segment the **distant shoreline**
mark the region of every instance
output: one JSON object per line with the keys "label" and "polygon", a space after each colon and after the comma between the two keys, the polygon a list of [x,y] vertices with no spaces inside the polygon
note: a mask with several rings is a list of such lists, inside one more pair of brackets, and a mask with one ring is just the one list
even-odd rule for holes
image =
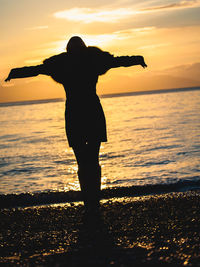
{"label": "distant shoreline", "polygon": [[0,103],[0,107],[16,106],[23,105],[39,104],[47,103],[56,102],[63,102],[64,100],[64,98],[56,98],[52,99],[47,99],[31,100],[20,101],[12,102],[6,102]]}
{"label": "distant shoreline", "polygon": [[[157,90],[141,91],[137,91],[120,93],[110,94],[106,94],[100,95],[100,98],[105,98],[118,97],[143,95],[152,94],[171,93],[179,92],[192,91],[196,90],[200,90],[200,86],[198,87],[188,87],[180,88],[162,89]],[[62,102],[66,100],[63,98],[54,98],[52,99],[48,99],[30,100],[20,101],[4,102],[0,103],[0,107],[16,106],[23,105],[39,104],[55,102]]]}
{"label": "distant shoreline", "polygon": [[182,92],[189,91],[200,90],[200,87],[185,87],[183,88],[179,88],[163,89],[154,90],[144,91],[138,91],[122,93],[110,94],[100,95],[101,98],[119,97],[125,96],[140,95],[154,94],[169,93]]}

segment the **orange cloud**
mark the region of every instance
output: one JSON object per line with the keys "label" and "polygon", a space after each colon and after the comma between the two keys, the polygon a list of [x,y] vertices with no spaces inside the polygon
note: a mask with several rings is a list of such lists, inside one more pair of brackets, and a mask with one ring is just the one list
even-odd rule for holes
{"label": "orange cloud", "polygon": [[95,22],[114,23],[119,22],[123,19],[128,19],[135,15],[145,13],[151,12],[166,11],[176,9],[192,8],[196,7],[200,7],[200,0],[193,0],[187,1],[183,0],[175,3],[163,5],[153,6],[141,9],[138,8],[138,9],[130,7],[122,8],[111,8],[111,7],[106,9],[104,8],[100,9],[94,8],[81,8],[77,7],[56,12],[52,15],[56,18],[69,20],[70,21],[81,22],[86,24]]}
{"label": "orange cloud", "polygon": [[78,8],[74,8],[61,11],[54,13],[53,17],[57,18],[86,23],[99,22],[107,22],[114,23],[121,20],[121,19],[125,19],[130,17],[133,15],[137,14],[137,11],[136,11],[131,8],[127,8],[107,9],[100,9],[84,8],[80,8],[76,7]]}
{"label": "orange cloud", "polygon": [[150,12],[166,10],[177,9],[189,8],[200,7],[200,0],[188,0],[186,1],[180,1],[176,3],[168,4],[160,6],[155,6],[146,8],[139,10],[142,12]]}
{"label": "orange cloud", "polygon": [[27,28],[25,29],[30,30],[39,30],[48,29],[48,26],[46,25],[42,25],[44,26],[38,26]]}

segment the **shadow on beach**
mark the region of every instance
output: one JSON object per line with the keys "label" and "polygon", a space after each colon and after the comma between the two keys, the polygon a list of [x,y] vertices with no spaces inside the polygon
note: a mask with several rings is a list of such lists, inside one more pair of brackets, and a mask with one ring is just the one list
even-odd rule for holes
{"label": "shadow on beach", "polygon": [[[83,223],[79,229],[78,234],[77,242],[72,245],[72,252],[67,255],[63,258],[63,262],[67,263],[71,266],[132,266],[136,260],[139,255],[146,259],[147,255],[147,250],[142,248],[120,248],[120,240],[114,233],[113,229],[105,221],[102,217],[97,216],[88,221],[88,219],[83,218]],[[120,232],[120,228],[117,230]]]}

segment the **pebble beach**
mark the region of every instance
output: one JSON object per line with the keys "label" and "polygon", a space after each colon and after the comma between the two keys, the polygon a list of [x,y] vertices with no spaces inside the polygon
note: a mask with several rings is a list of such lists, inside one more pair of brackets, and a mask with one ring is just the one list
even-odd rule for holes
{"label": "pebble beach", "polygon": [[196,190],[183,193],[172,193],[149,195],[137,197],[130,197],[112,198],[101,201],[101,213],[97,216],[86,217],[84,213],[84,208],[82,202],[74,202],[61,204],[40,206],[11,208],[1,209],[0,222],[0,236],[1,240],[0,251],[0,262],[1,266],[200,266],[200,238],[199,234],[200,224],[200,215],[199,211],[200,195],[200,191]]}

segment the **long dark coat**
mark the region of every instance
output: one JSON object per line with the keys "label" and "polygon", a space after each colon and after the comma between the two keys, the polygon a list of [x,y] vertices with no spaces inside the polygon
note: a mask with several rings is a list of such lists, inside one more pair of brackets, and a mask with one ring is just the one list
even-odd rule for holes
{"label": "long dark coat", "polygon": [[92,141],[101,142],[107,141],[106,124],[104,113],[99,99],[96,93],[96,85],[98,80],[98,76],[106,73],[111,68],[124,66],[125,67],[139,64],[139,57],[135,56],[130,57],[126,56],[120,57],[115,57],[108,53],[103,51],[96,47],[87,47],[76,53],[72,53],[66,52],[49,58],[44,61],[43,64],[36,66],[13,69],[10,74],[11,78],[15,78],[35,76],[39,74],[43,74],[51,76],[56,81],[63,84],[66,94],[66,109],[65,113],[66,127],[66,132],[69,146],[74,146]]}

